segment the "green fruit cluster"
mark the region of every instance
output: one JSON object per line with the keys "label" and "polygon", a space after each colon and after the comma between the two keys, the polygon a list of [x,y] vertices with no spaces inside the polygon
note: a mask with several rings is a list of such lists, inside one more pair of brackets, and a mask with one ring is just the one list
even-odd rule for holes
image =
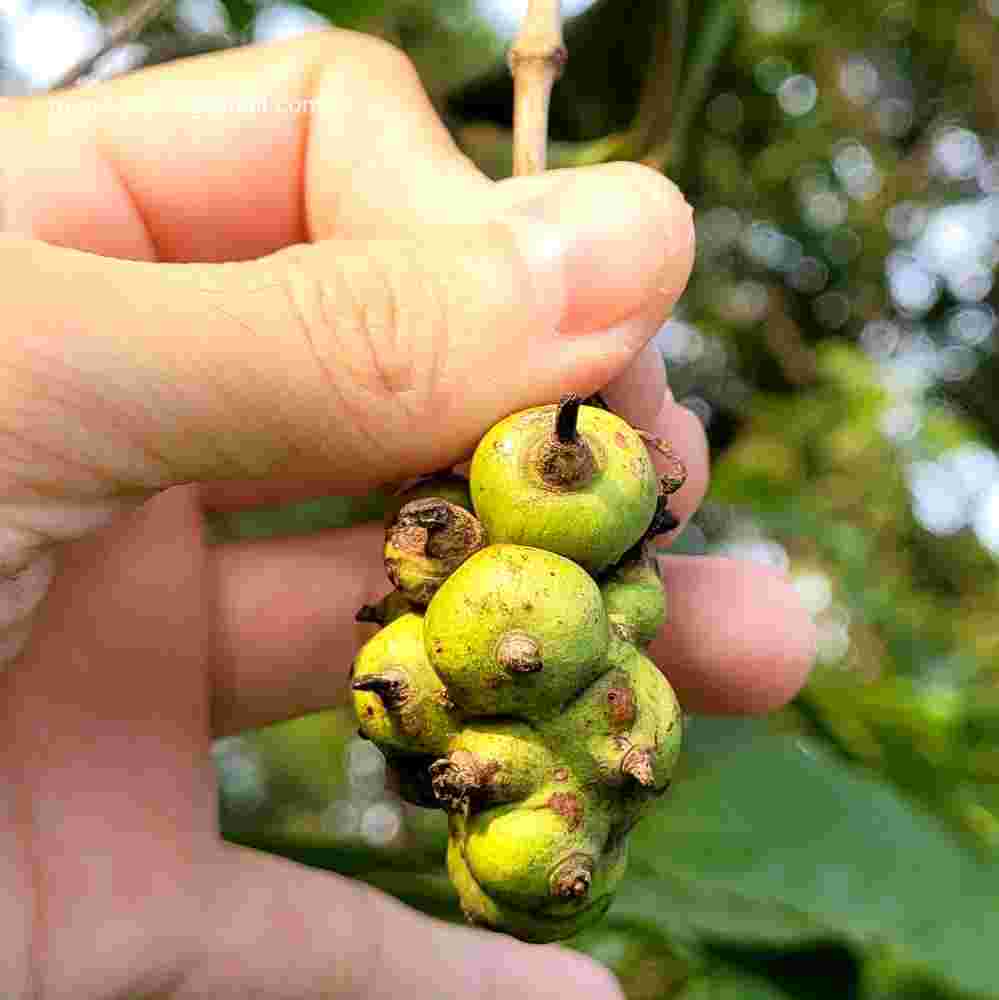
{"label": "green fruit cluster", "polygon": [[656,559],[649,556],[644,539],[670,525],[665,493],[677,482],[659,483],[642,436],[618,416],[569,396],[558,405],[533,408],[502,420],[485,435],[474,454],[469,481],[453,475],[431,477],[405,492],[388,513],[384,561],[395,589],[379,606],[362,608],[358,618],[383,626],[362,648],[352,667],[353,697],[362,735],[378,744],[398,774],[405,799],[449,811],[448,869],[469,920],[535,942],[569,938],[606,912],[626,866],[628,832],[652,801],[667,789],[681,741],[681,711],[670,685],[644,652],[667,615]]}

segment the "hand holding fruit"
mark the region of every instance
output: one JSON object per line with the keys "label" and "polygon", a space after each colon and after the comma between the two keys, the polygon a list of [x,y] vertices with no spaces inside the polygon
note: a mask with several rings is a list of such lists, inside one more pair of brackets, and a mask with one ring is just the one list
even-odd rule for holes
{"label": "hand holding fruit", "polygon": [[[203,537],[201,512],[362,490],[458,462],[503,415],[612,382],[607,398],[625,419],[671,441],[691,473],[672,510],[682,522],[699,503],[708,473],[700,423],[670,398],[657,352],[645,346],[680,293],[692,259],[690,212],[663,177],[623,164],[493,184],[456,152],[407,62],[380,42],[332,32],[163,66],[51,100],[8,101],[0,125],[5,324],[0,332],[0,523],[3,746],[0,750],[0,913],[5,931],[3,996],[150,996],[176,1000],[420,995],[471,1000],[489,990],[533,1000],[567,979],[578,997],[613,997],[609,975],[579,956],[434,922],[354,882],[225,844],[218,835],[211,739],[332,705],[344,697],[361,630],[352,615],[385,593],[381,524],[321,535],[210,547]],[[647,653],[654,663],[668,641],[671,679],[686,708],[719,711],[768,711],[798,687],[811,657],[811,631],[787,584],[767,571],[722,559],[663,559],[671,618]],[[613,880],[616,860],[607,854],[600,868],[569,864],[556,878],[566,903]],[[457,767],[502,740],[522,733],[466,730],[448,759]],[[528,767],[496,778],[496,798],[516,794],[523,775],[545,766],[543,749]],[[602,585],[609,626],[626,613]],[[530,662],[526,645],[510,647],[510,662]],[[439,777],[461,796],[464,778]]]}

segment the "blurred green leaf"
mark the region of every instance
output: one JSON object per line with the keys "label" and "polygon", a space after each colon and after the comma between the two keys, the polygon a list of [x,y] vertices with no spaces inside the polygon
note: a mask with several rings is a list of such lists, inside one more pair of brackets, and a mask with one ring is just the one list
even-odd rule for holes
{"label": "blurred green leaf", "polygon": [[691,781],[681,782],[663,809],[636,829],[627,881],[611,913],[659,926],[667,935],[694,942],[773,942],[839,941],[857,950],[889,944],[899,964],[956,989],[983,997],[999,997],[999,961],[987,942],[999,942],[999,868],[981,862],[933,819],[917,811],[887,785],[860,774],[798,741],[761,734],[753,744]]}
{"label": "blurred green leaf", "polygon": [[677,1000],[788,1000],[789,995],[763,978],[729,970],[710,972],[699,976],[691,981],[688,986],[676,995]]}
{"label": "blurred green leaf", "polygon": [[381,518],[384,509],[385,497],[378,492],[364,496],[350,497],[331,496],[287,505],[227,513],[212,514],[208,519],[209,529],[216,540],[223,541],[312,534],[319,531],[345,527],[355,523]]}

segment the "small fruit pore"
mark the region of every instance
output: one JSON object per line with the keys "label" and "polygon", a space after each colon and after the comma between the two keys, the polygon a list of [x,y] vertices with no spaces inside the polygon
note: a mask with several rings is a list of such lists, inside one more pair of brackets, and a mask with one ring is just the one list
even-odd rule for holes
{"label": "small fruit pore", "polygon": [[380,673],[367,675],[353,680],[351,686],[354,691],[370,692],[378,696],[388,711],[394,711],[403,707],[409,700],[411,696],[411,688],[405,675],[400,671],[390,668]]}
{"label": "small fruit pore", "polygon": [[496,762],[485,762],[469,751],[455,750],[448,757],[435,761],[429,768],[432,789],[435,796],[442,806],[450,812],[466,814],[473,800],[484,792],[492,779],[500,768]]}
{"label": "small fruit pore", "polygon": [[632,747],[626,754],[621,764],[622,773],[631,777],[642,786],[648,788],[654,785],[653,761],[652,752],[647,748]]}
{"label": "small fruit pore", "polygon": [[557,407],[553,432],[544,442],[537,456],[537,472],[544,483],[553,489],[567,491],[584,488],[591,480],[598,469],[592,450],[584,437],[578,430],[578,419],[581,400],[578,395],[571,393],[562,397]]}
{"label": "small fruit pore", "polygon": [[585,854],[577,853],[569,856],[555,869],[550,878],[550,887],[551,895],[559,899],[566,900],[580,899],[586,896],[592,883],[594,863],[592,858]]}
{"label": "small fruit pore", "polygon": [[525,632],[516,630],[503,633],[496,646],[496,659],[501,668],[508,672],[515,674],[535,673],[543,669],[540,647],[536,641]]}

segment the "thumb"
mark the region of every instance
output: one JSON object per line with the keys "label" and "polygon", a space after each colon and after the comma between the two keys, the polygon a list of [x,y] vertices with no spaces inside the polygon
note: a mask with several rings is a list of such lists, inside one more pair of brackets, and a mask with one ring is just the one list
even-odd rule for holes
{"label": "thumb", "polygon": [[225,847],[233,867],[225,872],[225,889],[214,897],[217,915],[209,914],[207,937],[180,994],[186,1000],[252,995],[263,1000],[306,1000],[310,998],[372,1000],[400,997],[434,997],[440,1000],[491,1000],[498,997],[515,997],[519,1000],[556,1000],[570,994],[580,1000],[622,1000],[612,974],[582,955],[554,946],[527,945],[505,936],[434,921],[359,883],[241,848]]}
{"label": "thumb", "polygon": [[111,259],[19,239],[0,241],[0,265],[8,279],[6,309],[15,319],[0,336],[0,442],[9,433],[29,475],[13,477],[32,496],[121,496],[192,480],[270,479],[319,481],[334,489],[370,487],[459,460],[497,417],[568,391],[592,392],[623,370],[671,307],[688,276],[692,253],[691,212],[673,185],[653,171],[628,163],[565,172],[515,211],[483,224],[431,226],[376,240],[331,240],[288,248],[261,260],[231,264],[157,264]]}

